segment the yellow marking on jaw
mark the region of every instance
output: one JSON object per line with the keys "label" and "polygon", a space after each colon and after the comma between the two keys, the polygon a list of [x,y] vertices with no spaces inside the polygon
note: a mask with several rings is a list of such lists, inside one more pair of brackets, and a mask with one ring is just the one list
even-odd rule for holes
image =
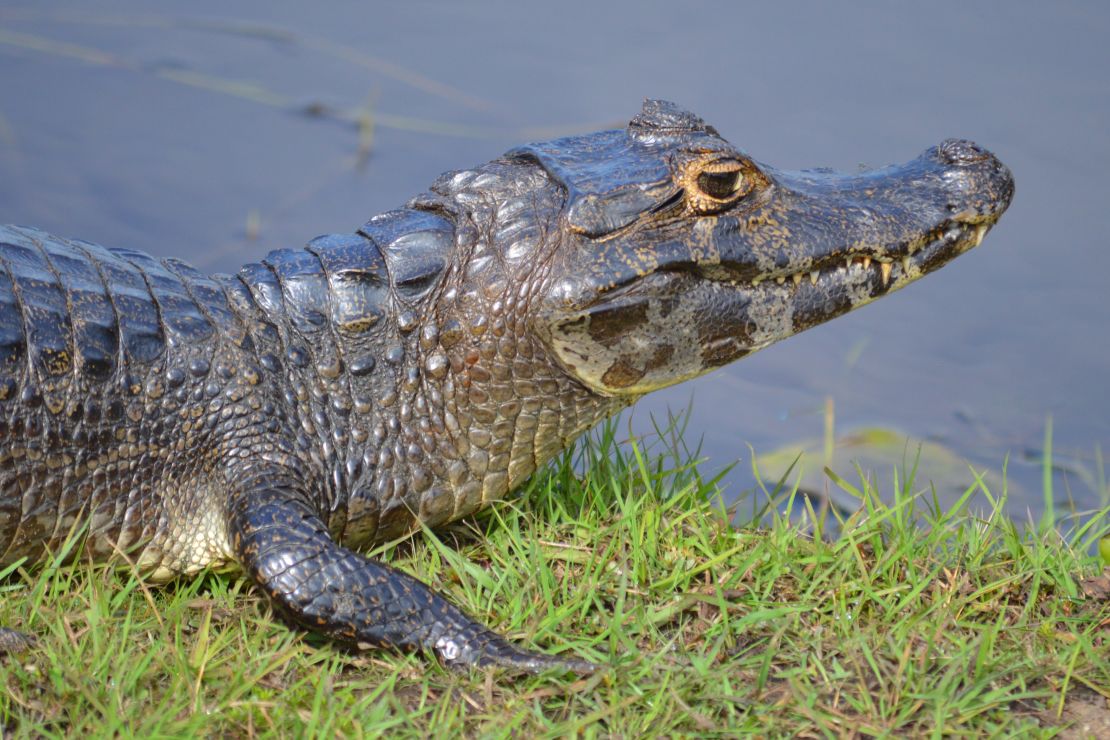
{"label": "yellow marking on jaw", "polygon": [[721,261],[719,248],[713,234],[718,220],[716,216],[707,216],[699,219],[694,223],[690,245],[690,255],[693,262],[703,265],[718,265]]}

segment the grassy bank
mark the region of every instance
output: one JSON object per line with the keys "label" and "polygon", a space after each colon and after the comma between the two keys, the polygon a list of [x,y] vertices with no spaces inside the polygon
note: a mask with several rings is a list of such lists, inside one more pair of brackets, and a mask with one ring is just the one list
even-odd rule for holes
{"label": "grassy bank", "polygon": [[803,534],[789,522],[775,519],[762,529],[730,529],[712,498],[713,488],[688,464],[613,445],[612,428],[567,457],[486,519],[382,549],[378,554],[429,582],[506,634],[547,651],[577,654],[608,666],[594,677],[509,677],[452,673],[418,656],[346,652],[280,624],[257,592],[234,577],[210,575],[167,588],[149,589],[128,573],[85,566],[10,575],[0,583],[0,624],[38,635],[37,650],[0,660],[2,735],[325,735],[523,734],[673,735],[747,731],[773,735],[1049,734],[1067,725],[1105,733],[1110,693],[1110,604],[1091,545],[1109,530],[1105,512],[1077,532],[1023,531],[1001,514],[1004,493],[977,486],[949,512],[931,509],[924,470],[883,491],[887,506],[870,486],[855,490],[861,509],[842,523],[835,543]]}

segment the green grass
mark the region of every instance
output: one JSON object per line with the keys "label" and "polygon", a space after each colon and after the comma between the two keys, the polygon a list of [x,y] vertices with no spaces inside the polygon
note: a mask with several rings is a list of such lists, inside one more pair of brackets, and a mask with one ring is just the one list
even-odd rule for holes
{"label": "green grass", "polygon": [[[937,511],[920,470],[896,479],[883,504],[874,488],[838,482],[860,499],[860,511],[838,523],[839,537],[830,543],[769,512],[764,527],[731,529],[714,498],[715,490],[681,454],[648,455],[640,447],[617,447],[611,425],[553,465],[488,517],[383,549],[381,556],[424,579],[515,640],[553,652],[581,655],[608,667],[592,677],[456,674],[423,657],[343,650],[281,624],[256,590],[234,576],[212,575],[151,589],[125,571],[86,566],[15,571],[0,581],[0,623],[38,636],[36,650],[1,659],[0,735],[65,736],[429,735],[683,735],[752,732],[768,735],[1052,735],[1070,723],[1098,735],[1110,695],[1110,603],[1100,589],[1095,543],[1109,531],[1106,510],[1067,534],[1051,526],[1021,528],[1001,514],[1005,494],[977,485],[950,511]],[[809,510],[805,519],[821,524],[820,513]]]}

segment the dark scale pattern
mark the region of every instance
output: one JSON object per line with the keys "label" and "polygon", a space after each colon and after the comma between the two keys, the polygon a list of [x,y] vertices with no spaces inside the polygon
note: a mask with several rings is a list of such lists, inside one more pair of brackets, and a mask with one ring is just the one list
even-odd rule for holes
{"label": "dark scale pattern", "polygon": [[[450,665],[496,665],[534,671],[549,667],[585,671],[592,666],[515,648],[411,577],[348,550],[468,515],[504,496],[596,422],[654,389],[698,375],[901,287],[977,244],[1008,204],[1014,183],[1004,165],[970,142],[948,141],[899,168],[861,174],[785,173],[758,166],[695,116],[666,103],[651,100],[628,128],[522,147],[476,169],[445,174],[405,207],[372,218],[357,233],[319,236],[302,249],[276,251],[230,275],[204,276],[183,262],[54,237],[32,229],[0,226],[0,564],[40,559],[77,531],[87,552],[106,560],[121,552],[158,580],[234,561],[297,623],[347,642],[429,650]],[[0,628],[0,648],[26,644]]]}

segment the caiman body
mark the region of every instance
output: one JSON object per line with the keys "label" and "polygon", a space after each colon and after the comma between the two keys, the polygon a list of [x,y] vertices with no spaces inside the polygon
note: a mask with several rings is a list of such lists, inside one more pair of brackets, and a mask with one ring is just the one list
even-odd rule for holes
{"label": "caiman body", "polygon": [[354,551],[414,529],[455,520],[501,498],[593,424],[654,389],[694,377],[902,287],[980,242],[1011,199],[1013,178],[991,154],[966,141],[949,140],[902,166],[850,175],[779,172],[752,161],[694,115],[652,100],[627,128],[522,147],[476,169],[446,174],[403,208],[374,217],[355,233],[318,237],[302,249],[277,251],[231,275],[204,276],[183,262],[56,237],[28,228],[0,227],[0,564],[38,561],[77,532],[85,551],[105,560],[122,555],[156,580],[235,563],[266,590],[280,610],[302,625],[344,641],[427,649],[449,664],[589,668],[514,647],[415,580]]}

